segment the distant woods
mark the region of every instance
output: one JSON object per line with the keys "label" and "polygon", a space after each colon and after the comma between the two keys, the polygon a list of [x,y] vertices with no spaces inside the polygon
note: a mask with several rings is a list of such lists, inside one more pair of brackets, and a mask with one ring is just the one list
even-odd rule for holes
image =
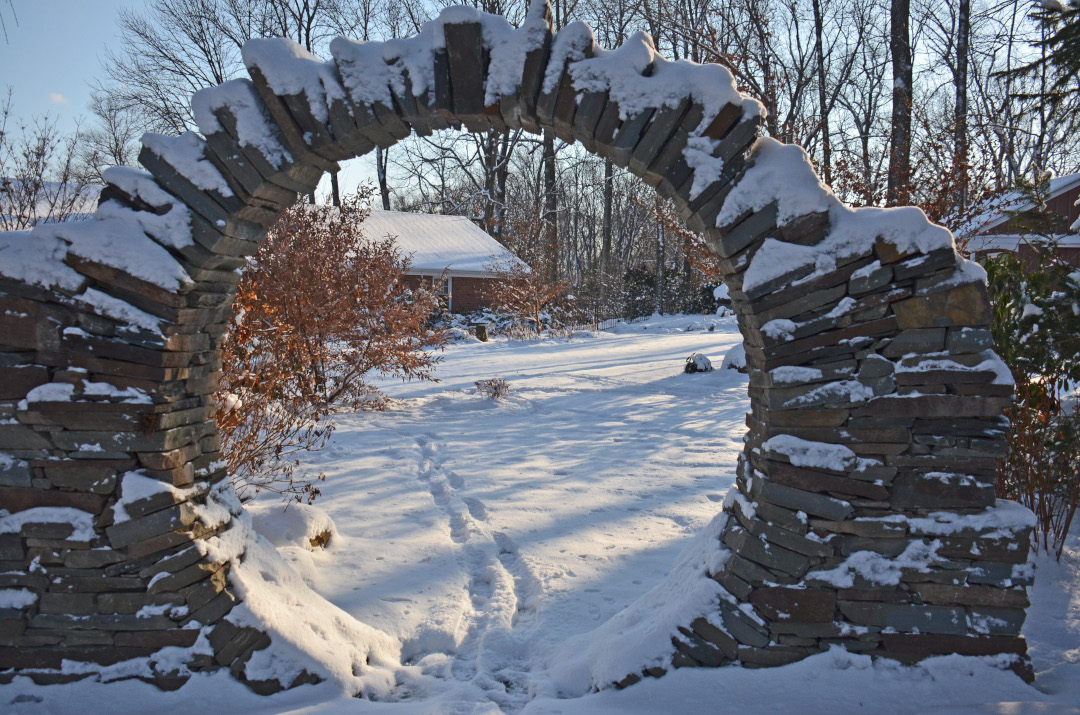
{"label": "distant woods", "polygon": [[[591,24],[601,45],[614,49],[639,30],[649,31],[661,53],[670,58],[719,63],[731,69],[739,88],[762,101],[769,112],[764,133],[807,148],[821,175],[842,199],[854,205],[920,204],[932,218],[956,227],[982,198],[1010,189],[1039,169],[1067,173],[1080,169],[1080,117],[1073,59],[1080,25],[1075,10],[1033,10],[1029,0],[936,2],[909,0],[553,0],[556,27],[580,20]],[[372,155],[378,202],[385,208],[466,215],[528,262],[544,266],[549,281],[570,281],[579,300],[601,312],[620,312],[631,277],[638,300],[666,311],[688,309],[712,281],[707,254],[648,187],[602,158],[550,136],[494,131],[476,135],[448,130],[426,138],[414,136]],[[197,90],[245,74],[239,48],[252,36],[287,36],[323,58],[330,38],[340,34],[371,41],[412,35],[446,3],[435,0],[152,0],[142,9],[119,12],[117,41],[107,55],[78,144],[79,174],[92,180],[103,165],[134,162],[135,142],[144,130],[174,133],[194,128],[188,99]],[[527,0],[487,0],[473,5],[519,23],[527,8]]]}

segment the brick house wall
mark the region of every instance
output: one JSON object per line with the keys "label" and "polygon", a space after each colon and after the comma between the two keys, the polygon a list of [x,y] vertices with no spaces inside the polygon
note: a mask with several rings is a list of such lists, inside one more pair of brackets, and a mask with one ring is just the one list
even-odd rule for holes
{"label": "brick house wall", "polygon": [[[473,277],[453,276],[450,280],[450,309],[455,313],[467,313],[486,307],[491,307],[486,295],[490,281],[498,279]],[[439,276],[407,275],[404,278],[405,285],[414,290],[424,285],[430,286],[436,284]]]}
{"label": "brick house wall", "polygon": [[490,282],[499,279],[470,277],[454,277],[452,281],[453,311],[457,313],[468,313],[486,307],[491,306],[486,294]]}

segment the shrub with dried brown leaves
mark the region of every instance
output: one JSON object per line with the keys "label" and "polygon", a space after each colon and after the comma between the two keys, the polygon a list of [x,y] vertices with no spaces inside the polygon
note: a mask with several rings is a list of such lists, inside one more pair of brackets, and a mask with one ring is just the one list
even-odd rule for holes
{"label": "shrub with dried brown leaves", "polygon": [[430,289],[409,290],[401,279],[409,265],[390,238],[367,237],[362,230],[367,194],[362,192],[346,200],[341,208],[301,204],[289,209],[272,229],[244,273],[233,307],[231,330],[223,347],[223,367],[217,414],[227,466],[243,497],[266,490],[290,500],[313,501],[325,476],[302,471],[299,454],[323,447],[333,430],[332,414],[341,409],[382,408],[386,398],[365,378],[374,372],[410,379],[434,379],[433,370],[441,358],[434,352],[447,343],[444,331],[429,326],[429,318],[439,307],[438,297]]}

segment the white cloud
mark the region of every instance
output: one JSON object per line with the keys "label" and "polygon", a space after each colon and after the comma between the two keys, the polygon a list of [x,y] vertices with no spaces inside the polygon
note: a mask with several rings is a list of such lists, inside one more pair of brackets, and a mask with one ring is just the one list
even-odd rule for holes
{"label": "white cloud", "polygon": [[66,104],[68,100],[60,93],[54,92],[50,94],[50,102],[58,104]]}

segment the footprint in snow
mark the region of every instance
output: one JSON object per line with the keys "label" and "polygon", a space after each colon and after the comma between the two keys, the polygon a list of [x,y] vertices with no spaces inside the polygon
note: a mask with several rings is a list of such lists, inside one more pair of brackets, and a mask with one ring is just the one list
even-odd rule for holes
{"label": "footprint in snow", "polygon": [[464,501],[468,509],[471,516],[475,519],[482,521],[487,520],[488,516],[489,515],[485,505],[479,500],[475,498],[465,498]]}
{"label": "footprint in snow", "polygon": [[503,532],[496,532],[493,537],[494,540],[499,549],[499,554],[518,554],[518,548],[515,542]]}

